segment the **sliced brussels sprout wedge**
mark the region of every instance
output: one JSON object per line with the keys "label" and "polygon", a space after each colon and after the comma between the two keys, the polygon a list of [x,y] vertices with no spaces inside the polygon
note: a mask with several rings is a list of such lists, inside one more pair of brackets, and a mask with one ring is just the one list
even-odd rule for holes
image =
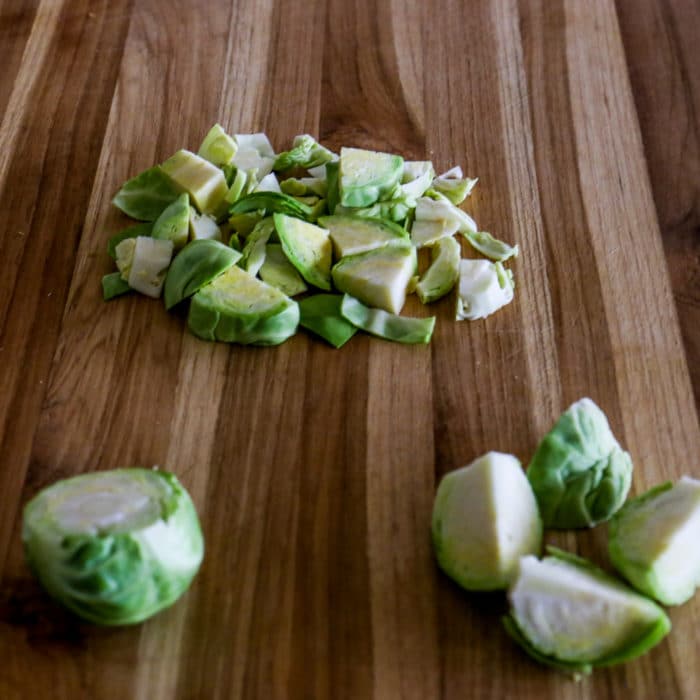
{"label": "sliced brussels sprout wedge", "polygon": [[247,213],[262,210],[266,211],[268,214],[279,213],[302,219],[307,219],[312,212],[311,208],[298,202],[294,197],[282,193],[268,192],[258,192],[247,195],[240,199],[231,207],[230,212],[235,215]]}
{"label": "sliced brussels sprout wedge", "polygon": [[542,524],[534,495],[519,461],[514,456],[497,452],[489,452],[469,465],[448,473],[441,481],[437,491],[432,518],[432,539],[434,551],[440,568],[466,590],[495,590],[507,588],[515,575],[520,557],[540,553],[542,541]]}
{"label": "sliced brussels sprout wedge", "polygon": [[689,600],[700,585],[700,551],[697,546],[700,539],[700,481],[689,477],[683,477],[675,484],[668,483],[655,487],[644,494],[627,502],[612,519],[609,528],[609,554],[614,567],[638,590],[667,605],[679,605]]}
{"label": "sliced brussels sprout wedge", "polygon": [[173,242],[173,246],[176,251],[182,248],[188,241],[190,217],[189,195],[185,192],[180,195],[176,200],[165,208],[153,225],[151,236],[155,239],[169,240]]}
{"label": "sliced brussels sprout wedge", "polygon": [[234,139],[226,133],[222,126],[217,123],[210,130],[202,143],[198,152],[198,155],[219,167],[231,165],[238,147]]}
{"label": "sliced brussels sprout wedge", "polygon": [[438,240],[431,250],[432,261],[430,266],[416,286],[416,293],[423,304],[431,303],[441,298],[450,292],[459,278],[459,270],[461,249],[459,244],[452,236]]}
{"label": "sliced brussels sprout wedge", "polygon": [[430,342],[435,323],[435,317],[419,318],[402,317],[376,308],[369,308],[356,299],[345,293],[341,303],[341,313],[344,318],[361,330],[384,339],[405,344],[426,344]]}
{"label": "sliced brussels sprout wedge", "polygon": [[162,164],[161,168],[177,187],[182,191],[188,192],[194,204],[200,213],[210,215],[217,219],[225,214],[228,206],[225,198],[228,192],[228,188],[224,174],[222,170],[203,158],[185,149],[181,149]]}
{"label": "sliced brussels sprout wedge", "polygon": [[336,258],[340,258],[365,252],[387,245],[410,245],[407,232],[401,227],[391,222],[384,220],[345,215],[332,215],[319,218],[318,223],[329,231]]}
{"label": "sliced brussels sprout wedge", "polygon": [[518,245],[512,246],[493,237],[490,233],[484,232],[475,232],[467,230],[463,232],[464,237],[467,239],[471,246],[484,255],[494,261],[504,262],[512,257],[517,257],[519,253],[519,249]]}
{"label": "sliced brussels sprout wedge", "polygon": [[520,561],[516,576],[509,591],[510,613],[504,620],[505,627],[514,640],[537,661],[572,673],[587,674],[595,667],[610,666],[636,658],[658,644],[670,631],[671,623],[664,611],[651,600],[634,592],[587,561],[553,548],[547,548],[550,555],[539,561],[533,556],[525,556]]}
{"label": "sliced brussels sprout wedge", "polygon": [[404,160],[401,156],[353,148],[341,148],[339,163],[339,184],[340,204],[349,207],[368,207],[392,191],[399,182],[403,173]]}
{"label": "sliced brussels sprout wedge", "polygon": [[209,284],[201,288],[192,298],[188,319],[189,329],[202,339],[244,344],[273,345],[280,344],[295,333],[299,319],[299,309],[298,304],[276,289],[236,266],[231,266]]}
{"label": "sliced brussels sprout wedge", "polygon": [[553,528],[572,528],[591,527],[607,520],[623,505],[631,484],[632,462],[629,454],[621,449],[611,430],[605,415],[591,399],[583,398],[570,406],[540,443],[528,467],[527,475],[536,496],[545,526]]}
{"label": "sliced brussels sprout wedge", "polygon": [[494,263],[484,260],[460,259],[459,294],[457,300],[456,320],[478,320],[488,316],[512,301],[514,294],[514,286],[510,272],[502,267],[500,263]]}
{"label": "sliced brussels sprout wedge", "polygon": [[24,510],[22,537],[29,565],[50,595],[82,618],[100,625],[126,625],[141,622],[174,603],[188,587],[199,568],[204,552],[203,538],[195,508],[187,492],[173,475],[162,471],[132,468],[90,473],[57,482],[43,490],[28,503]]}
{"label": "sliced brussels sprout wedge", "polygon": [[123,278],[120,272],[116,272],[104,275],[101,282],[103,291],[103,300],[106,301],[110,300],[131,291],[131,288]]}
{"label": "sliced brussels sprout wedge", "polygon": [[171,309],[181,301],[193,295],[200,289],[237,262],[241,257],[241,253],[218,241],[205,239],[190,242],[174,259],[168,271],[164,286],[164,300],[166,309]]}
{"label": "sliced brussels sprout wedge", "polygon": [[204,214],[200,214],[192,207],[190,207],[189,216],[189,235],[191,240],[211,240],[222,241],[222,236],[221,229],[213,218]]}
{"label": "sliced brussels sprout wedge", "polygon": [[132,218],[143,221],[152,222],[156,220],[165,208],[179,196],[180,191],[158,165],[139,174],[125,183],[112,200],[114,205],[123,212]]}
{"label": "sliced brussels sprout wedge", "polygon": [[300,314],[300,325],[324,339],[335,348],[341,348],[357,331],[357,327],[344,318],[341,312],[342,296],[337,294],[317,294],[304,298],[299,302]]}
{"label": "sliced brussels sprout wedge", "polygon": [[328,230],[301,220],[283,214],[275,213],[274,218],[275,228],[279,236],[284,251],[287,257],[307,282],[321,289],[330,290],[331,284],[332,247]]}
{"label": "sliced brussels sprout wedge", "polygon": [[354,297],[372,307],[377,307],[386,311],[399,314],[405,302],[408,285],[416,269],[416,253],[411,247],[395,246],[385,246],[367,252],[343,257],[332,269],[332,276],[334,284],[337,289]]}
{"label": "sliced brussels sprout wedge", "polygon": [[135,238],[141,236],[147,237],[152,235],[153,223],[140,223],[124,229],[113,236],[108,240],[108,253],[113,260],[116,260],[116,248],[119,243],[128,238]]}
{"label": "sliced brussels sprout wedge", "polygon": [[259,270],[259,276],[265,282],[278,289],[288,296],[292,297],[305,292],[308,288],[298,271],[285,255],[281,244],[275,244],[267,243],[264,260]]}
{"label": "sliced brussels sprout wedge", "polygon": [[127,282],[131,288],[145,295],[155,298],[160,296],[164,280],[173,255],[173,243],[169,240],[159,240],[148,237],[126,238],[116,248],[117,258],[116,262],[123,279]]}
{"label": "sliced brussels sprout wedge", "polygon": [[295,137],[292,149],[278,155],[275,160],[273,167],[274,171],[284,171],[293,167],[312,168],[320,166],[337,158],[335,154],[321,145],[311,135],[306,134]]}

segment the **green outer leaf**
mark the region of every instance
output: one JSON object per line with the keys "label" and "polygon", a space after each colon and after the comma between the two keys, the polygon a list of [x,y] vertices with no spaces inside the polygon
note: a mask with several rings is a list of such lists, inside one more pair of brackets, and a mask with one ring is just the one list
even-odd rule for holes
{"label": "green outer leaf", "polygon": [[103,276],[102,280],[103,298],[105,302],[131,291],[131,288],[128,284],[122,277],[120,272],[115,272]]}
{"label": "green outer leaf", "polygon": [[300,314],[300,325],[321,337],[336,348],[342,347],[357,331],[356,327],[342,316],[341,311],[342,295],[334,294],[317,294],[303,299],[299,302]]}
{"label": "green outer leaf", "polygon": [[191,241],[174,259],[168,271],[164,286],[164,300],[166,309],[170,309],[184,299],[193,295],[201,288],[238,261],[241,257],[241,253],[217,241],[210,239]]}
{"label": "green outer leaf", "polygon": [[476,232],[466,229],[461,231],[462,235],[466,238],[472,247],[493,261],[503,262],[513,257],[517,257],[519,253],[519,249],[518,245],[512,246],[504,242],[497,239],[487,232]]}
{"label": "green outer leaf", "polygon": [[134,219],[151,222],[155,221],[165,208],[177,198],[180,192],[172,183],[170,179],[158,166],[154,166],[131,179],[126,182],[117,193],[112,201],[114,205],[126,214]]}
{"label": "green outer leaf", "polygon": [[279,213],[306,220],[312,213],[312,208],[300,203],[291,196],[279,193],[269,192],[255,192],[240,199],[231,207],[230,212],[235,215],[261,210],[265,210],[269,213]]}
{"label": "green outer leaf", "polygon": [[402,317],[385,311],[381,309],[374,309],[367,307],[350,295],[344,294],[341,305],[341,313],[344,318],[360,329],[379,337],[389,340],[406,344],[429,343],[431,338],[435,323],[435,317],[419,318]]}
{"label": "green outer leaf", "polygon": [[140,236],[146,237],[151,235],[153,227],[153,223],[140,223],[122,230],[110,238],[108,242],[108,253],[113,260],[117,260],[116,247],[124,240],[130,238],[136,238]]}
{"label": "green outer leaf", "polygon": [[459,264],[461,251],[459,245],[455,239],[451,237],[439,239],[432,248],[431,253],[432,262],[416,286],[416,292],[422,304],[432,303],[443,297],[450,292],[459,279]]}

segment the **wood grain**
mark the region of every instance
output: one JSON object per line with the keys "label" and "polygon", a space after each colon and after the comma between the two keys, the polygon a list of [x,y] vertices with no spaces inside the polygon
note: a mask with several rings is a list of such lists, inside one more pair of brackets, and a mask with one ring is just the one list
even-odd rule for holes
{"label": "wood grain", "polygon": [[[502,595],[467,595],[436,571],[427,534],[435,486],[441,476],[492,448],[515,453],[526,463],[540,437],[569,402],[588,394],[602,406],[636,463],[633,491],[697,470],[700,345],[700,259],[697,196],[700,169],[697,4],[674,1],[485,0],[481,2],[397,0],[221,1],[134,2],[0,0],[0,261],[0,658],[0,698],[19,698],[501,698],[695,698],[700,696],[700,600],[671,611],[674,632],[650,654],[625,666],[600,671],[578,684],[534,664],[512,645],[497,621],[505,605]],[[338,352],[303,334],[274,349],[205,344],[187,333],[181,317],[142,297],[102,303],[98,280],[109,268],[105,239],[124,222],[109,204],[121,181],[184,146],[194,147],[215,120],[237,133],[264,129],[280,149],[297,133],[315,133],[333,149],[345,144],[396,151],[446,168],[457,162],[481,180],[468,206],[482,228],[521,245],[515,302],[483,323],[455,323],[452,298],[436,303],[437,327],[430,347],[402,347],[360,336]],[[178,604],[139,627],[110,630],[81,624],[47,599],[24,565],[20,539],[22,505],[40,488],[67,475],[130,464],[161,465],[175,472],[191,492],[202,518],[208,555],[191,589]],[[605,527],[547,538],[607,565]],[[406,312],[423,316],[429,311],[411,299]]]}

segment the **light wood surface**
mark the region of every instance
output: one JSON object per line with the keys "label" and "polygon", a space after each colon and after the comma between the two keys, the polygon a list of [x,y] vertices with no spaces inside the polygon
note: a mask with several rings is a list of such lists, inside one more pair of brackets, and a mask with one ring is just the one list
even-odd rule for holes
{"label": "light wood surface", "polygon": [[[503,595],[466,595],[439,573],[431,557],[428,528],[435,486],[441,475],[492,449],[515,453],[526,464],[539,438],[569,402],[588,394],[600,404],[635,461],[633,493],[686,473],[699,476],[700,323],[699,144],[700,61],[697,2],[643,0],[423,2],[415,0],[117,2],[0,0],[0,694],[7,699],[394,698],[700,698],[700,597],[670,612],[674,628],[669,638],[644,658],[576,682],[534,664],[512,644],[499,624]],[[482,228],[521,246],[515,303],[485,321],[456,323],[452,297],[435,305],[438,322],[431,346],[406,347],[358,336],[338,352],[303,334],[276,348],[231,347],[200,342],[186,331],[183,318],[142,297],[102,303],[99,281],[110,268],[105,241],[124,222],[109,202],[123,180],[186,145],[194,149],[215,120],[237,133],[263,129],[280,149],[297,133],[311,132],[332,148],[351,144],[432,159],[440,170],[457,163],[481,179],[468,207]],[[200,513],[207,545],[205,562],[191,589],[178,604],[141,626],[114,630],[81,624],[48,599],[25,567],[20,540],[21,510],[28,498],[53,480],[86,471],[133,464],[167,466],[188,486]],[[607,565],[605,526],[586,532],[549,535],[548,540]],[[411,299],[407,313],[428,312]]]}

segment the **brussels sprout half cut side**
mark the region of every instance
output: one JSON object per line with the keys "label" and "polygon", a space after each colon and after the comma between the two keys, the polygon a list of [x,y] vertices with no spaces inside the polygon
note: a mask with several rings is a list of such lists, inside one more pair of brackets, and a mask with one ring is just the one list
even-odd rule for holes
{"label": "brussels sprout half cut side", "polygon": [[126,625],[140,622],[174,603],[187,588],[198,570],[204,554],[204,543],[197,515],[190,497],[174,475],[163,471],[132,468],[84,474],[57,482],[43,490],[28,503],[24,510],[22,536],[28,563],[49,594],[76,614],[93,623],[104,625]]}

